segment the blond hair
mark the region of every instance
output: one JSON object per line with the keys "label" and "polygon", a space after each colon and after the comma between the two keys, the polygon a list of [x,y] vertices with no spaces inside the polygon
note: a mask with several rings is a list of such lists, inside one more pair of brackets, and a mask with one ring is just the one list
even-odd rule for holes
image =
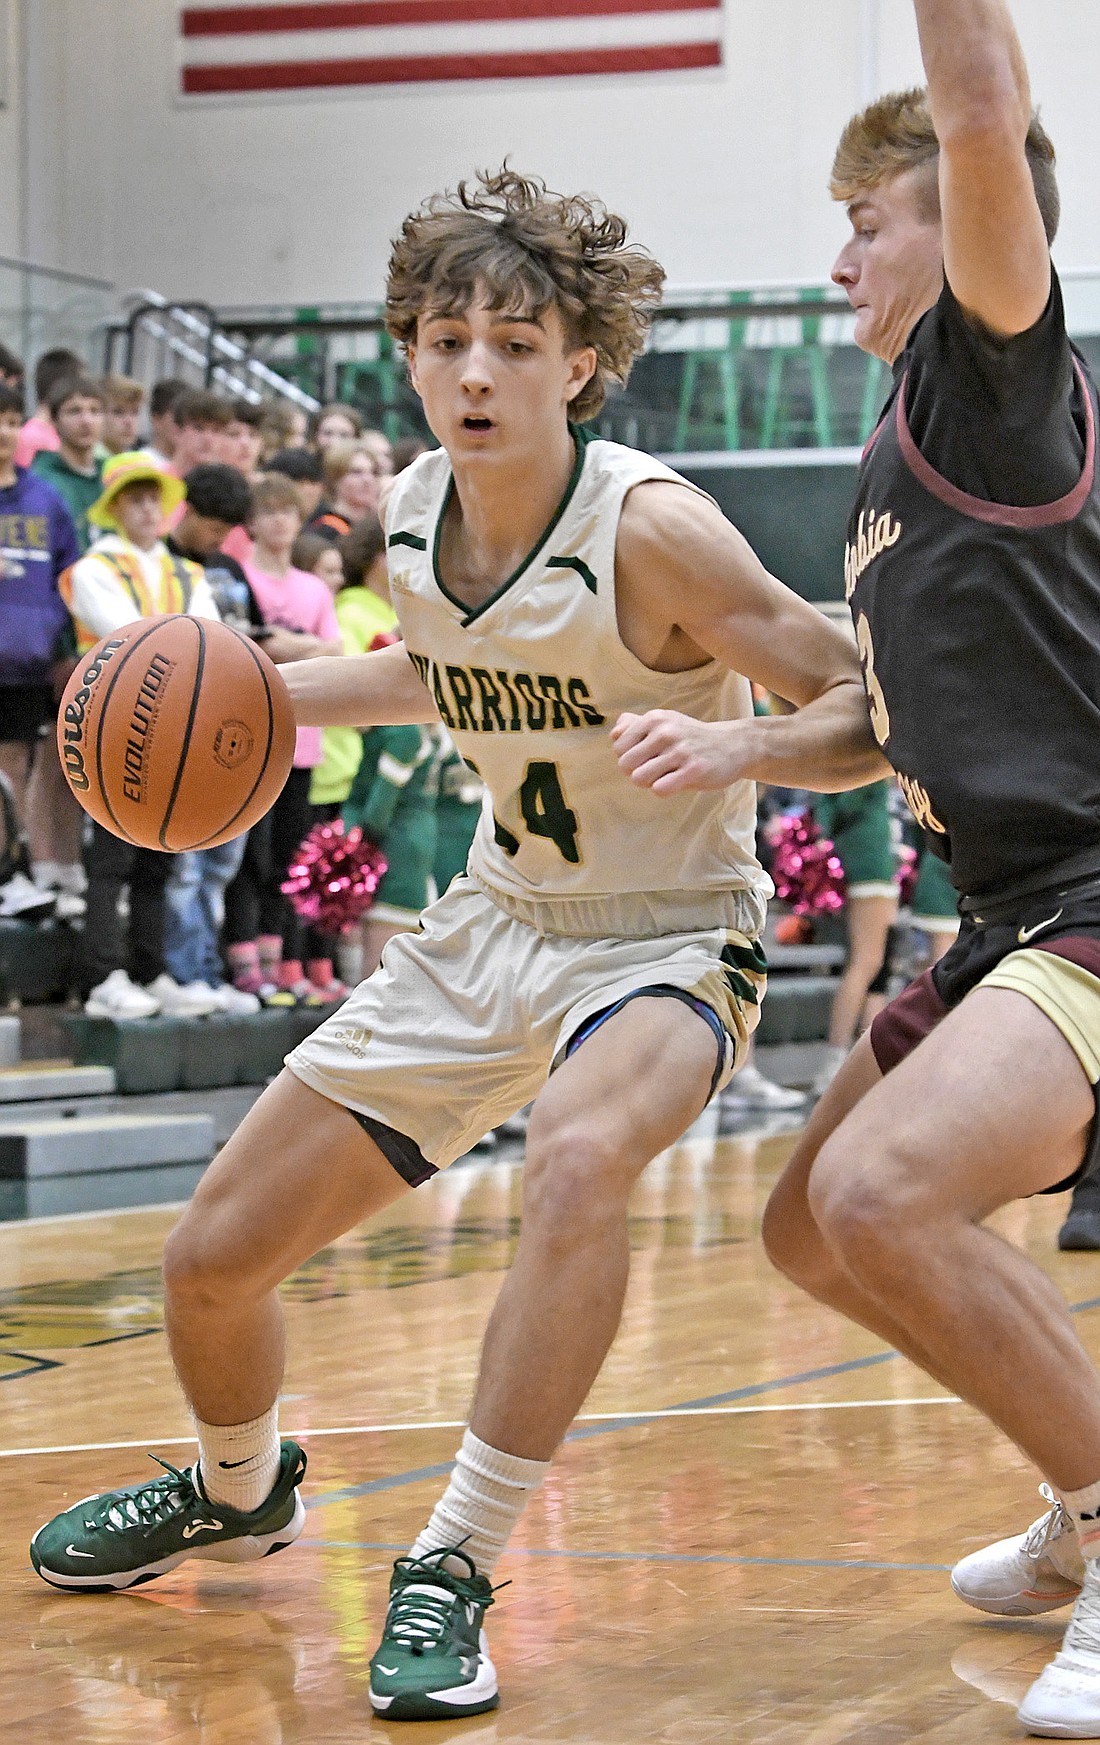
{"label": "blond hair", "polygon": [[330,493],[335,491],[350,469],[356,457],[362,454],[369,460],[372,470],[376,472],[376,457],[370,446],[359,438],[332,443],[323,453],[322,466],[325,488]]}
{"label": "blond hair", "polygon": [[569,406],[569,419],[579,422],[596,416],[611,383],[623,384],[644,342],[664,280],[664,270],[644,249],[626,246],[627,223],[590,196],[553,194],[540,179],[524,177],[505,166],[497,173],[480,172],[473,182],[461,182],[456,192],[433,196],[405,220],[391,253],[386,302],[386,323],[391,336],[405,347],[415,342],[418,316],[425,313],[463,313],[483,287],[490,309],[536,319],[553,306],[561,317],[570,348],[593,347],[598,361],[595,372]]}
{"label": "blond hair", "polygon": [[145,394],[144,386],[140,381],[120,374],[113,373],[102,376],[100,386],[105,406],[111,410],[133,410],[141,407]]}
{"label": "blond hair", "polygon": [[[912,169],[937,165],[940,149],[924,87],[885,95],[854,116],[843,130],[834,160],[828,189],[833,199],[847,203]],[[1055,149],[1036,112],[1031,119],[1026,140],[1026,152],[1048,243],[1054,241],[1060,217],[1060,201],[1055,173]],[[938,179],[931,173],[921,191],[924,216],[933,221],[940,217]]]}

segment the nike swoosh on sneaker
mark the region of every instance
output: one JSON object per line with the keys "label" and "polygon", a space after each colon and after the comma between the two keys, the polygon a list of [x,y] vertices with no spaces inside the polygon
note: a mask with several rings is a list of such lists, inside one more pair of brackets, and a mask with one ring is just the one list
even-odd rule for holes
{"label": "nike swoosh on sneaker", "polygon": [[219,1520],[193,1522],[183,1529],[183,1537],[188,1540],[197,1533],[204,1530],[222,1530],[223,1524]]}
{"label": "nike swoosh on sneaker", "polygon": [[1021,927],[1017,936],[1019,944],[1026,945],[1039,933],[1052,925],[1062,916],[1064,909],[1060,908],[1055,914],[1031,928]]}
{"label": "nike swoosh on sneaker", "polygon": [[76,1549],[74,1545],[70,1544],[66,1547],[66,1555],[72,1557],[79,1557],[83,1558],[94,1559],[94,1554],[81,1551]]}
{"label": "nike swoosh on sneaker", "polygon": [[395,1667],[392,1668],[383,1666],[379,1663],[377,1670],[383,1674],[394,1675],[398,1672],[399,1668]]}

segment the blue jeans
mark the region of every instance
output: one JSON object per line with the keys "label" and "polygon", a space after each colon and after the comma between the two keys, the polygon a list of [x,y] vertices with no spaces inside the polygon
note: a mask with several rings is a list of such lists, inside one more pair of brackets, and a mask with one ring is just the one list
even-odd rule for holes
{"label": "blue jeans", "polygon": [[164,960],[169,973],[181,986],[199,980],[213,986],[224,980],[219,938],[224,918],[224,892],[241,865],[248,833],[216,847],[177,855],[166,890],[166,907]]}

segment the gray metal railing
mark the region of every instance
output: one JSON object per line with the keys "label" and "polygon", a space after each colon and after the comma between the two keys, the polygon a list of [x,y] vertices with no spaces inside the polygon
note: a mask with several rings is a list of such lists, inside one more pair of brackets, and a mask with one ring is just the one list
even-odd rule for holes
{"label": "gray metal railing", "polygon": [[118,370],[143,382],[148,390],[157,379],[172,376],[255,402],[282,399],[310,412],[316,410],[321,401],[249,352],[248,347],[226,333],[214,308],[202,302],[173,302],[148,289],[129,294],[130,311],[126,321],[112,324],[106,331],[104,357],[106,370]]}

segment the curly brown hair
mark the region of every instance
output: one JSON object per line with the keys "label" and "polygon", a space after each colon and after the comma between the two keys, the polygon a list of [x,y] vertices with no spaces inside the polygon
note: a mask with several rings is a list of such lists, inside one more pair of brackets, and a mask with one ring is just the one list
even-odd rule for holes
{"label": "curly brown hair", "polygon": [[[836,153],[828,188],[833,199],[848,203],[900,174],[923,165],[929,165],[924,216],[931,221],[940,216],[938,181],[934,171],[940,150],[924,88],[918,87],[884,96],[853,117],[844,128]],[[1026,152],[1048,243],[1054,240],[1060,219],[1060,199],[1056,180],[1054,147],[1036,113],[1031,120],[1026,141]]]}
{"label": "curly brown hair", "polygon": [[498,173],[479,172],[474,182],[463,181],[456,191],[433,196],[405,219],[390,258],[385,317],[390,335],[405,348],[415,342],[418,317],[424,313],[459,314],[483,287],[491,310],[538,318],[551,306],[559,312],[570,348],[593,347],[597,357],[596,371],[569,407],[569,419],[579,423],[594,417],[603,404],[610,383],[624,384],[643,344],[664,283],[664,269],[644,249],[626,246],[627,224],[591,196],[553,194],[539,178],[521,176],[506,165]]}

